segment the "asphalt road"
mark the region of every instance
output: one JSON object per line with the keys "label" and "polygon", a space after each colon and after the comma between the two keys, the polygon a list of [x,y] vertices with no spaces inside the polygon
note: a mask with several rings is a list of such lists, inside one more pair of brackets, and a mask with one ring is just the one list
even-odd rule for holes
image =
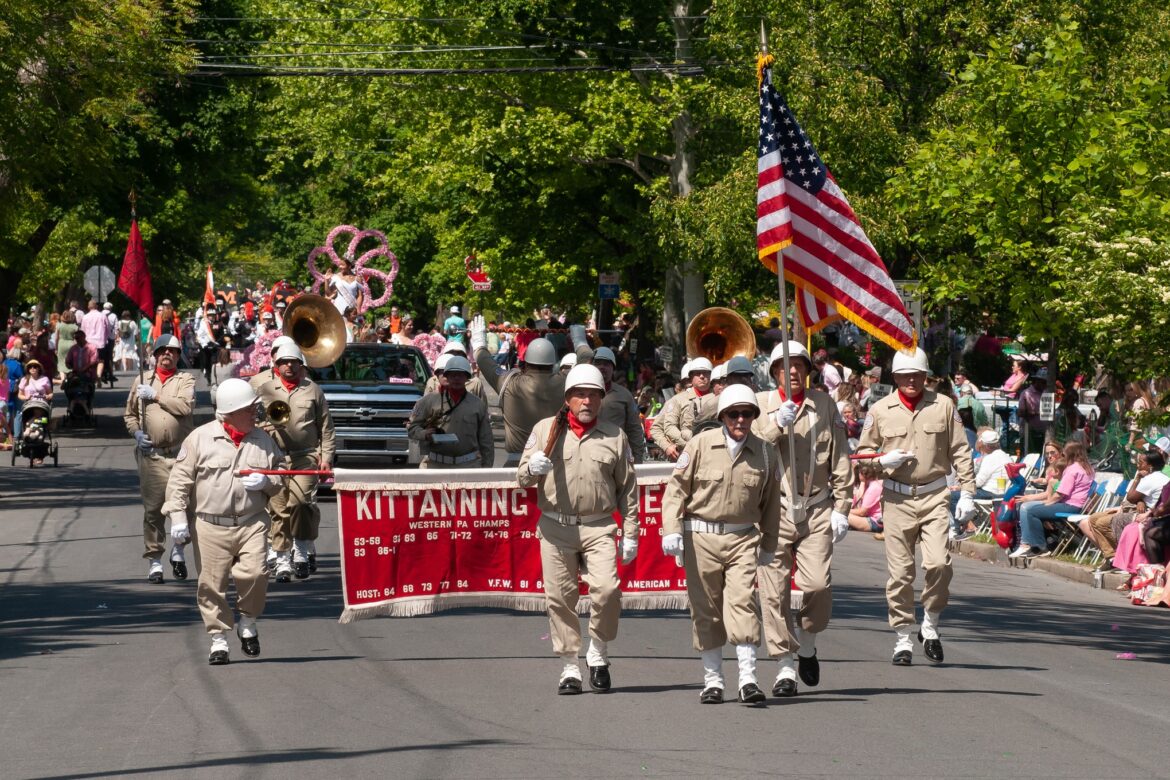
{"label": "asphalt road", "polygon": [[[476,777],[497,778],[787,775],[805,777],[974,777],[1145,778],[1170,775],[1170,764],[1160,751],[1170,725],[1166,612],[1129,606],[1117,596],[1042,574],[956,559],[953,602],[942,618],[947,663],[933,667],[919,653],[910,669],[890,666],[893,635],[885,620],[881,545],[855,533],[840,546],[835,563],[835,619],[820,643],[822,686],[762,707],[699,705],[701,667],[690,646],[689,619],[681,612],[626,613],[612,659],[615,690],[608,696],[556,697],[557,672],[543,615],[471,610],[410,619],[375,619],[342,626],[335,509],[324,506],[320,574],[305,582],[272,586],[261,626],[262,657],[246,660],[233,639],[233,664],[210,668],[191,581],[148,585],[141,555],[141,519],[131,447],[118,417],[127,382],[118,389],[99,392],[100,424],[94,433],[59,437],[62,464],[33,471],[0,463],[0,776],[7,778],[176,776],[193,777]],[[761,682],[770,688],[775,666],[763,661]],[[728,648],[725,669],[734,684],[734,653]]]}

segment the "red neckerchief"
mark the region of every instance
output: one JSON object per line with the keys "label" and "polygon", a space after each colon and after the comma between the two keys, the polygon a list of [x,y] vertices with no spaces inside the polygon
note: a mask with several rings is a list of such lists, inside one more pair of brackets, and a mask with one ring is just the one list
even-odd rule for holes
{"label": "red neckerchief", "polygon": [[597,423],[597,418],[587,424],[583,423],[577,418],[575,414],[570,411],[568,415],[568,423],[571,430],[579,439],[584,437]]}
{"label": "red neckerchief", "polygon": [[466,389],[456,391],[448,387],[446,393],[450,399],[452,408],[460,403],[463,399],[466,393]]}
{"label": "red neckerchief", "polygon": [[290,381],[285,379],[282,374],[276,374],[277,377],[285,388],[290,394],[299,384],[299,380],[294,380]]}
{"label": "red neckerchief", "polygon": [[175,370],[169,371],[169,372],[159,367],[156,367],[155,372],[156,377],[158,378],[161,384],[165,384],[176,372]]}
{"label": "red neckerchief", "polygon": [[[805,398],[805,394],[802,388],[800,393],[792,397],[793,402],[798,405],[802,404]],[[782,402],[788,400],[785,391],[778,387],[777,390],[779,397]]]}
{"label": "red neckerchief", "polygon": [[692,386],[692,390],[694,391],[695,396],[700,398],[705,395],[707,391],[701,391],[697,389]]}
{"label": "red neckerchief", "polygon": [[916,398],[910,398],[903,394],[903,392],[899,389],[897,393],[900,400],[911,412],[915,411],[917,407],[921,402],[924,396],[924,393],[920,393]]}
{"label": "red neckerchief", "polygon": [[233,427],[232,425],[225,420],[221,423],[224,430],[238,449],[246,435],[246,434]]}

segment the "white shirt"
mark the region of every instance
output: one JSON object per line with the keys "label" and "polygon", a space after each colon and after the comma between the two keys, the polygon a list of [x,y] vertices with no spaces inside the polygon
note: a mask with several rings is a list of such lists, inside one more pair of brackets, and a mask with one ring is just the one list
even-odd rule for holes
{"label": "white shirt", "polygon": [[1002,495],[1005,489],[999,486],[998,480],[1002,478],[1007,484],[1007,476],[1005,465],[1013,461],[1012,457],[1002,449],[998,448],[992,452],[983,455],[978,460],[978,467],[975,477],[975,486],[997,495]]}
{"label": "white shirt", "polygon": [[841,375],[833,364],[827,362],[820,368],[822,382],[823,382],[828,392],[831,393],[841,384],[842,380]]}
{"label": "white shirt", "polygon": [[730,434],[725,425],[723,429],[725,439],[731,459],[734,462],[741,450],[746,439],[737,442]]}
{"label": "white shirt", "polygon": [[1158,471],[1149,474],[1142,478],[1133,489],[1142,494],[1143,500],[1148,509],[1152,509],[1157,503],[1159,499],[1163,488],[1170,481],[1170,477]]}

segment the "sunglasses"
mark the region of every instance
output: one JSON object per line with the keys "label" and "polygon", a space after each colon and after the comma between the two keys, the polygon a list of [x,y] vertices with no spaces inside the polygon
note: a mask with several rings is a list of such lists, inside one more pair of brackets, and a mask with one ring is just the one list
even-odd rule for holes
{"label": "sunglasses", "polygon": [[729,410],[722,413],[727,417],[731,419],[753,419],[757,416],[755,411],[751,410]]}

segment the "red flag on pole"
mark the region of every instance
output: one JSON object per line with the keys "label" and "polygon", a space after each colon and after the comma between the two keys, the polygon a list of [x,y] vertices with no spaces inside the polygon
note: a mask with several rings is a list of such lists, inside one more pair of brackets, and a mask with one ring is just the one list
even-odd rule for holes
{"label": "red flag on pole", "polygon": [[206,271],[206,282],[204,298],[203,300],[204,304],[215,304],[216,300],[213,273],[211,266],[209,265]]}
{"label": "red flag on pole", "polygon": [[132,222],[124,258],[116,287],[125,294],[149,317],[153,318],[155,314],[150,272],[148,267],[145,249],[136,219],[132,218]]}

